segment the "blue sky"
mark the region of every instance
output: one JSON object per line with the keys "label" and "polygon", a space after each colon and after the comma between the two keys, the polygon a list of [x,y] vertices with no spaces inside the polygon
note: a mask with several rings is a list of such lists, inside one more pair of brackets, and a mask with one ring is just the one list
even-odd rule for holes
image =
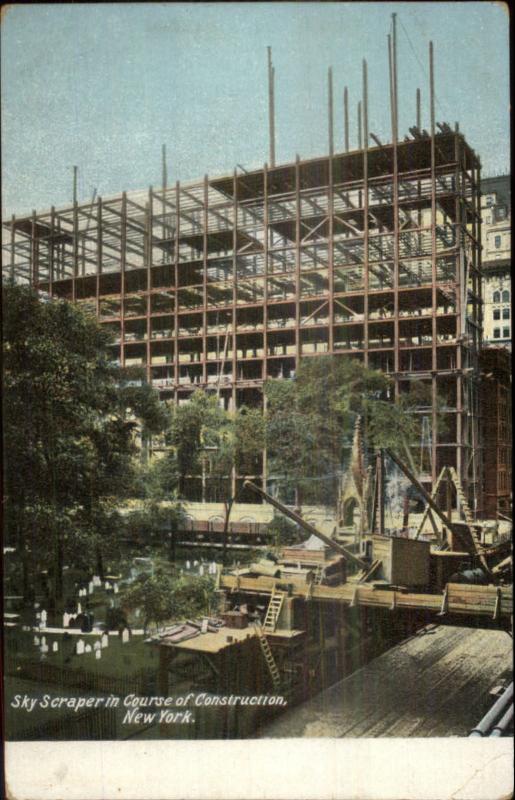
{"label": "blue sky", "polygon": [[356,142],[356,107],[361,94],[361,59],[368,60],[370,129],[384,141],[390,139],[387,44],[392,12],[398,13],[400,136],[415,122],[416,87],[422,88],[423,126],[428,127],[428,41],[434,40],[437,120],[460,121],[460,127],[481,157],[484,175],[509,171],[509,96],[508,15],[502,4],[486,2],[264,3],[174,3],[15,5],[4,10],[2,26],[3,142],[3,211],[18,214],[70,202],[72,193],[72,165],[79,165],[79,199],[88,200],[95,186],[100,196],[160,184],[162,143],[167,145],[169,182],[229,172],[238,164],[248,168],[261,166],[268,157],[267,84],[266,47],[271,44],[276,72],[276,163],[327,153],[327,67],[334,70],[336,150],[343,141],[343,86],[348,84],[351,109],[351,145]]}

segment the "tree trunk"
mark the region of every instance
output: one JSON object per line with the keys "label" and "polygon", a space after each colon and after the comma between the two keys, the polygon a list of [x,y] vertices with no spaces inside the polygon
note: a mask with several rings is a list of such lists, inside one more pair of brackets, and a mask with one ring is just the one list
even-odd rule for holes
{"label": "tree trunk", "polygon": [[104,579],[104,572],[105,574],[104,568],[102,551],[101,547],[97,544],[96,551],[96,569],[97,573],[102,580]]}
{"label": "tree trunk", "polygon": [[63,595],[63,560],[64,562],[63,544],[62,539],[58,535],[56,546],[55,572],[54,577],[54,598],[56,601],[62,599]]}
{"label": "tree trunk", "polygon": [[169,559],[171,562],[175,562],[176,554],[176,526],[174,522],[171,522],[170,527],[170,542]]}
{"label": "tree trunk", "polygon": [[223,535],[222,554],[222,565],[225,566],[226,562],[227,543],[229,522],[230,515],[234,501],[234,498],[232,498],[228,501],[224,501],[225,516],[224,523]]}

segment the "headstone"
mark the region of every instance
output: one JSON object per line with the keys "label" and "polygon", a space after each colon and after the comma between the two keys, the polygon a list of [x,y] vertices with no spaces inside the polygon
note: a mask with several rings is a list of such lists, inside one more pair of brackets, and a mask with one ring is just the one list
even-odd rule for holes
{"label": "headstone", "polygon": [[204,567],[205,566],[201,565],[199,567],[199,575],[202,576],[204,575]]}
{"label": "headstone", "polygon": [[58,652],[59,648],[58,642],[56,641],[54,641],[52,645],[52,651],[54,652]]}
{"label": "headstone", "polygon": [[42,645],[46,645],[46,638],[44,635],[41,639],[41,643]]}
{"label": "headstone", "polygon": [[122,632],[122,643],[127,643],[129,640],[129,632],[127,628],[124,628]]}
{"label": "headstone", "polygon": [[63,628],[65,628],[69,627],[70,617],[70,615],[66,612],[64,612],[63,615]]}
{"label": "headstone", "polygon": [[106,581],[104,587],[106,591],[110,589],[110,585],[109,582]]}
{"label": "headstone", "polygon": [[36,634],[34,637],[33,643],[34,641],[34,645],[39,646],[40,644],[40,639]]}
{"label": "headstone", "polygon": [[208,619],[206,618],[202,620],[201,627],[201,633],[207,633],[208,631]]}
{"label": "headstone", "polygon": [[83,640],[79,639],[76,644],[76,651],[77,655],[80,655],[84,653],[85,649],[85,644]]}
{"label": "headstone", "polygon": [[101,645],[102,649],[108,647],[109,642],[109,638],[107,633],[104,633],[102,636],[101,641]]}
{"label": "headstone", "polygon": [[48,645],[42,643],[40,649],[41,653],[44,654],[48,653],[49,649]]}
{"label": "headstone", "polygon": [[111,597],[110,602],[110,608],[114,608],[114,601]]}
{"label": "headstone", "polygon": [[47,619],[47,612],[44,608],[41,613],[41,621],[42,621],[44,625],[46,625]]}
{"label": "headstone", "polygon": [[135,614],[136,618],[139,618],[141,614],[141,609],[137,608],[135,611]]}
{"label": "headstone", "polygon": [[94,585],[98,587],[101,586],[101,580],[99,576],[98,575],[94,575],[92,581]]}
{"label": "headstone", "polygon": [[188,571],[191,567],[190,561],[188,559],[186,562],[186,568]]}
{"label": "headstone", "polygon": [[119,590],[118,585],[115,583],[113,587],[114,594],[118,594]]}
{"label": "headstone", "polygon": [[79,601],[77,604],[77,614],[83,613],[82,612],[82,605]]}
{"label": "headstone", "polygon": [[35,614],[37,620],[40,620],[41,618],[41,614],[40,612],[36,612],[36,616]]}
{"label": "headstone", "polygon": [[97,660],[101,658],[102,652],[101,654],[101,649],[97,649],[95,652],[95,656]]}
{"label": "headstone", "polygon": [[94,650],[98,650],[101,649],[101,643],[100,641],[96,641],[94,644]]}
{"label": "headstone", "polygon": [[85,647],[85,653],[90,653],[92,652],[92,648],[90,644],[86,644]]}
{"label": "headstone", "polygon": [[92,581],[90,583],[89,581],[88,590],[89,594],[92,594],[94,590],[94,585]]}
{"label": "headstone", "polygon": [[194,567],[198,566],[198,562],[199,563],[196,559],[193,564]]}

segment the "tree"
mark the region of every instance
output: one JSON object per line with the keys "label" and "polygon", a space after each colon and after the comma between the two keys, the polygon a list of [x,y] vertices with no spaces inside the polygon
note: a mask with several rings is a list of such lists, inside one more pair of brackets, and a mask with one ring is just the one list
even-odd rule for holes
{"label": "tree", "polygon": [[186,478],[204,475],[211,500],[222,502],[224,506],[224,526],[222,560],[225,561],[229,521],[230,514],[237,495],[233,489],[235,474],[250,474],[256,469],[256,462],[264,446],[264,424],[260,410],[243,407],[236,412],[229,412],[220,407],[217,397],[197,390],[188,403],[174,408],[171,429],[171,441],[174,448],[179,476],[179,496],[184,496]]}
{"label": "tree", "polygon": [[315,503],[333,503],[336,496],[338,480],[345,454],[345,449],[349,446],[356,417],[361,416],[367,443],[370,448],[390,448],[405,458],[411,459],[410,445],[420,437],[420,417],[413,412],[422,404],[428,404],[427,390],[422,384],[414,384],[411,391],[393,402],[394,388],[389,375],[367,368],[357,360],[340,357],[326,356],[300,360],[295,380],[270,380],[264,385],[267,399],[266,440],[271,474],[288,496],[294,493],[297,506],[307,501]]}
{"label": "tree", "polygon": [[140,393],[128,390],[127,377],[111,363],[108,347],[110,336],[93,318],[78,307],[63,301],[41,301],[30,288],[10,285],[3,288],[4,354],[4,427],[6,538],[15,546],[22,565],[24,597],[30,596],[36,570],[47,569],[52,578],[54,600],[62,597],[64,561],[78,561],[102,571],[102,549],[114,543],[119,501],[130,494],[134,478],[135,433],[139,420],[153,430],[157,425],[157,394],[153,399],[146,388]]}
{"label": "tree", "polygon": [[150,623],[160,624],[166,621],[177,620],[195,616],[204,613],[209,613],[214,596],[214,582],[207,577],[182,575],[172,576],[161,570],[156,570],[153,575],[142,576],[125,593],[122,599],[122,607],[126,612],[138,608],[142,609],[144,629],[146,633]]}

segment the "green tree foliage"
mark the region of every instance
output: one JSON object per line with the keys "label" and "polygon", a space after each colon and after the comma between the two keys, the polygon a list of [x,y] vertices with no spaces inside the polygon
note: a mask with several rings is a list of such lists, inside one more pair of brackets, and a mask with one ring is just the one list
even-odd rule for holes
{"label": "green tree foliage", "polygon": [[362,418],[366,442],[370,448],[390,448],[407,460],[411,459],[410,446],[420,438],[420,416],[412,412],[417,408],[431,402],[424,384],[413,384],[410,392],[402,395],[393,403],[394,387],[389,375],[364,367],[358,360],[327,356],[301,360],[294,380],[270,380],[264,385],[267,399],[266,436],[271,478],[275,478],[282,494],[292,499],[295,493],[296,502],[333,503],[336,497],[338,476],[352,440],[353,427],[357,416]]}
{"label": "green tree foliage", "polygon": [[109,336],[94,319],[69,302],[42,301],[27,287],[6,286],[3,293],[4,431],[6,537],[15,547],[23,568],[23,590],[28,597],[36,571],[47,569],[53,580],[53,599],[62,597],[63,564],[78,563],[102,571],[102,553],[115,542],[114,532],[122,527],[117,516],[117,502],[131,492],[134,475],[134,440],[139,420],[151,430],[157,429],[159,413],[157,396],[151,397],[146,388],[139,394],[111,362],[108,348]]}
{"label": "green tree foliage", "polygon": [[150,623],[160,624],[166,621],[179,620],[210,612],[211,606],[214,596],[214,582],[207,577],[181,575],[177,576],[170,575],[161,570],[156,570],[154,574],[140,577],[125,593],[122,599],[122,606],[125,611],[130,611],[140,607],[142,611],[144,628],[147,632]]}
{"label": "green tree foliage", "polygon": [[237,470],[239,474],[251,474],[258,468],[257,461],[264,445],[264,421],[260,411],[243,407],[233,414],[220,407],[217,397],[197,390],[188,403],[173,409],[170,439],[174,450],[179,478],[178,482],[179,496],[184,497],[186,478],[205,474],[209,496],[208,500],[223,503],[225,511],[223,540],[224,544],[222,557],[225,559],[229,517],[236,497],[233,493],[233,469]]}

